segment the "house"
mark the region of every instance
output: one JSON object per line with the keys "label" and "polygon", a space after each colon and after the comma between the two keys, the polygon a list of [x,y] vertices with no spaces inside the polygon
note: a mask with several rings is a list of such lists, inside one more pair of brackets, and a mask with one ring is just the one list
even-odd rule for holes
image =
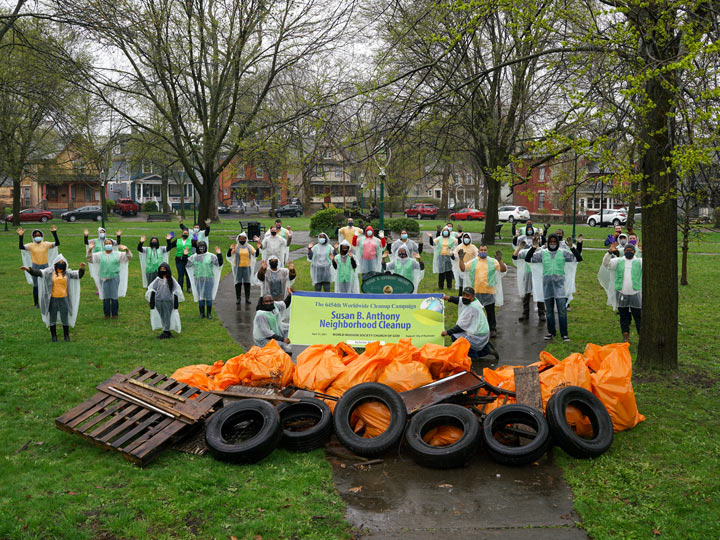
{"label": "house", "polygon": [[286,204],[288,196],[288,174],[284,170],[276,180],[271,182],[270,173],[264,170],[261,165],[243,161],[242,156],[236,156],[226,168],[220,173],[218,181],[219,197],[219,202],[230,206],[238,204],[242,201],[248,203],[254,201],[261,206],[270,206],[272,198],[279,195],[279,204]]}

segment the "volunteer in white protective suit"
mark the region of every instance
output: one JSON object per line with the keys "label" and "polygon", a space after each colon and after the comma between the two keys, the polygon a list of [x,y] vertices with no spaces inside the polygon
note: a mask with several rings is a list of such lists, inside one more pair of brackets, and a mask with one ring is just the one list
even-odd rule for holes
{"label": "volunteer in white protective suit", "polygon": [[[517,246],[512,256],[517,268],[516,276],[518,293],[523,300],[523,314],[517,319],[521,322],[529,320],[530,310],[530,300],[533,293],[533,284],[531,268],[529,264],[524,261],[528,251],[532,246],[533,238],[524,235],[518,238]],[[545,311],[545,303],[541,301],[536,301],[539,322],[543,322],[546,320]],[[535,238],[536,242],[540,243],[540,236],[538,232]]]}
{"label": "volunteer in white protective suit", "polygon": [[490,338],[496,337],[497,333],[495,306],[501,307],[504,303],[504,297],[502,285],[502,278],[508,270],[502,259],[502,253],[497,251],[497,259],[490,257],[487,245],[483,244],[478,249],[478,255],[468,266],[464,263],[463,250],[458,250],[460,271],[464,273],[463,280],[475,290],[476,297],[485,309],[490,331]]}
{"label": "volunteer in white protective suit", "polygon": [[252,284],[260,284],[256,277],[255,265],[256,259],[256,250],[248,241],[246,233],[242,232],[236,236],[236,243],[231,246],[227,252],[226,257],[231,266],[233,274],[236,298],[236,304],[241,304],[242,291],[244,288],[246,304],[250,304],[250,288]]}
{"label": "volunteer in white protective suit", "polygon": [[181,333],[181,325],[178,307],[180,302],[185,301],[182,289],[177,281],[172,277],[169,263],[163,262],[158,269],[158,275],[148,286],[145,297],[149,304],[151,325],[152,330],[163,329],[162,333],[156,339],[164,339],[173,338],[171,331]]}
{"label": "volunteer in white protective suit", "polygon": [[[463,279],[464,273],[460,271],[459,265],[459,261],[462,257],[467,267],[475,258],[476,260],[478,253],[478,249],[472,242],[472,236],[468,233],[462,233],[459,238],[459,242],[452,254],[452,269],[454,278],[458,286],[458,296],[462,296],[462,291],[465,285]],[[464,253],[463,257],[457,254],[461,249]],[[472,284],[467,285],[472,286]]]}
{"label": "volunteer in white protective suit", "polygon": [[340,244],[339,249],[339,254],[331,257],[331,261],[336,272],[335,284],[335,288],[334,292],[343,293],[360,294],[359,280],[357,270],[357,263],[350,250],[350,243],[344,239]]}
{"label": "volunteer in white protective suit", "polygon": [[268,261],[263,261],[257,275],[258,279],[261,283],[261,298],[266,295],[270,295],[274,301],[282,301],[289,293],[296,276],[296,272],[292,261],[287,268],[281,268],[277,257],[271,256]]}
{"label": "volunteer in white protective suit", "polygon": [[355,253],[359,267],[358,271],[364,281],[377,274],[382,271],[382,266],[383,250],[386,244],[386,240],[382,231],[380,231],[379,236],[375,236],[372,226],[367,226],[363,235],[358,235],[353,237],[353,244],[356,248]]}
{"label": "volunteer in white protective suit", "polygon": [[[288,264],[289,258],[289,240],[283,239],[277,228],[273,226],[258,246],[260,250],[263,261],[267,262],[272,257],[277,258],[280,267],[284,267]],[[260,241],[256,236],[253,240]]]}
{"label": "volunteer in white protective suit", "polygon": [[[106,229],[102,227],[98,227],[97,231],[98,235],[97,238],[93,239],[94,244],[93,253],[103,252],[105,241],[107,238],[107,234]],[[116,233],[116,240],[110,239],[113,245],[113,249],[117,251],[117,246],[122,243],[122,231],[118,230]],[[95,280],[97,269],[96,265],[89,263],[89,272],[91,277]],[[88,228],[83,231],[84,243],[88,247],[90,244]]]}
{"label": "volunteer in white protective suit", "polygon": [[629,342],[630,324],[634,318],[636,330],[640,334],[642,310],[642,259],[636,256],[636,247],[632,244],[626,243],[623,250],[623,257],[614,257],[612,251],[617,248],[616,244],[612,244],[603,259],[602,263],[609,275],[609,281],[603,284],[609,299],[612,298],[612,306],[619,312],[621,330],[624,342]]}
{"label": "volunteer in white protective suit", "polygon": [[578,250],[573,246],[571,237],[567,239],[568,249],[560,249],[560,242],[556,234],[550,234],[547,239],[547,247],[538,249],[537,241],[526,253],[525,262],[530,263],[533,282],[533,294],[537,302],[541,299],[545,302],[548,333],[544,336],[544,340],[551,340],[556,336],[555,309],[557,307],[560,332],[564,341],[570,341],[567,326],[567,301],[571,299],[574,288],[574,280],[578,262],[582,262],[582,257]]}
{"label": "volunteer in white protective suit", "polygon": [[253,325],[253,341],[255,346],[263,347],[269,342],[274,339],[283,350],[289,354],[293,351],[292,350],[288,336],[288,325],[282,322],[286,317],[286,312],[290,305],[291,301],[291,296],[289,293],[283,301],[274,301],[270,295],[261,296],[260,302],[258,305]]}
{"label": "volunteer in white protective suit", "polygon": [[443,291],[445,281],[449,290],[453,288],[453,265],[452,256],[457,244],[457,238],[451,235],[451,230],[446,226],[440,233],[438,237],[434,238],[430,232],[426,233],[429,239],[429,244],[434,247],[433,262],[433,273],[438,274],[438,288]]}
{"label": "volunteer in white protective suit", "polygon": [[414,259],[416,254],[422,254],[423,249],[422,236],[420,238],[421,242],[419,244],[413,240],[409,239],[407,231],[403,229],[400,234],[400,238],[394,241],[390,246],[390,256],[393,257],[396,255],[398,249],[403,246],[406,248],[409,258]]}
{"label": "volunteer in white protective suit", "polygon": [[498,361],[499,355],[489,340],[490,336],[489,326],[482,306],[475,296],[475,290],[471,287],[466,287],[461,297],[444,295],[442,299],[458,305],[458,318],[455,326],[442,332],[441,336],[450,336],[453,342],[461,337],[466,339],[470,344],[470,349],[468,356],[472,359],[478,359],[491,354]]}
{"label": "volunteer in white protective suit", "polygon": [[330,244],[329,237],[324,233],[320,233],[317,244],[309,243],[307,258],[310,263],[310,273],[315,292],[318,291],[330,292],[330,286],[335,280],[335,270],[331,261],[335,255],[335,251]]}
{"label": "volunteer in white protective suit", "polygon": [[[25,244],[23,240],[24,232],[23,228],[18,228],[17,231],[19,238],[19,248],[21,251],[21,258],[23,266],[37,270],[41,270],[47,268],[49,263],[55,259],[59,245],[56,226],[54,225],[50,228],[55,242],[45,242],[43,232],[38,229],[33,230],[31,234],[33,242]],[[35,309],[39,307],[38,294],[38,278],[34,275],[27,273],[26,278],[29,284],[33,285],[33,296]]]}
{"label": "volunteer in white protective suit", "polygon": [[168,251],[166,246],[160,246],[159,238],[155,236],[150,237],[149,247],[143,247],[146,238],[143,234],[140,238],[137,248],[141,268],[141,272],[143,287],[147,288],[157,276],[160,264],[164,262],[168,264]]}
{"label": "volunteer in white protective suit", "polygon": [[191,284],[194,301],[198,303],[201,318],[212,319],[212,306],[218,289],[223,262],[222,251],[216,245],[215,254],[208,253],[207,245],[203,240],[196,244],[196,251],[195,255],[189,255],[189,251],[185,249],[183,259]]}
{"label": "volunteer in white protective suit", "polygon": [[425,265],[417,252],[412,258],[409,253],[408,248],[400,246],[394,256],[390,256],[390,262],[385,265],[385,272],[395,274],[404,277],[412,282],[414,286],[413,293],[418,293],[419,284],[424,277],[424,273]]}
{"label": "volunteer in white protective suit", "polygon": [[88,261],[98,265],[95,280],[99,296],[103,301],[103,309],[105,318],[118,318],[119,298],[126,295],[128,279],[128,267],[132,254],[127,246],[119,245],[117,250],[113,250],[112,240],[106,239],[103,248],[103,252],[93,252],[95,242],[91,240],[86,256]]}
{"label": "volunteer in white protective suit", "polygon": [[53,259],[51,266],[40,270],[24,266],[20,268],[38,280],[38,297],[42,320],[50,330],[52,343],[58,341],[56,329],[57,319],[59,315],[63,327],[64,341],[70,341],[69,328],[74,327],[78,313],[80,296],[80,280],[83,276],[85,271],[85,262],[81,263],[79,270],[75,271],[68,268],[67,260],[60,254]]}

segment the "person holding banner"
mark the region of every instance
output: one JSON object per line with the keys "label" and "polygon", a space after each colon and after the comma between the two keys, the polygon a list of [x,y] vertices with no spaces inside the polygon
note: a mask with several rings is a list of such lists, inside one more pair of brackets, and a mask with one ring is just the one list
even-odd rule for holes
{"label": "person holding banner", "polygon": [[[525,257],[533,242],[533,238],[523,234],[518,240],[518,244],[511,258],[516,262],[517,273],[516,271],[518,293],[523,299],[523,313],[517,320],[523,322],[529,320],[530,301],[533,291],[531,266],[525,262]],[[539,321],[543,323],[546,319],[545,314],[545,303],[537,300],[536,304],[538,313]],[[538,244],[540,241],[540,234],[538,231],[535,235]]]}
{"label": "person holding banner", "polygon": [[396,252],[395,257],[391,257],[391,262],[386,265],[385,269],[387,273],[392,273],[404,277],[413,282],[414,286],[413,293],[417,293],[420,281],[423,279],[425,266],[418,253],[414,253],[414,259],[410,257],[408,248],[401,246]]}
{"label": "person holding banner", "polygon": [[[33,242],[26,244],[23,243],[24,230],[18,227],[17,231],[19,238],[19,248],[21,251],[21,259],[24,266],[36,270],[40,270],[48,268],[48,263],[55,259],[57,255],[57,248],[60,244],[57,234],[57,229],[54,224],[51,229],[54,240],[53,242],[45,242],[43,233],[38,229],[33,230],[31,235]],[[39,309],[39,292],[38,277],[26,272],[26,278],[29,284],[33,284],[33,291],[34,307]]]}
{"label": "person holding banner", "polygon": [[[470,233],[462,233],[460,237],[458,246],[453,250],[452,261],[453,274],[458,286],[458,296],[461,296],[464,284],[463,275],[459,268],[459,259],[464,258],[463,259],[467,267],[476,257],[477,259],[478,250],[476,246],[472,244],[472,238]],[[458,254],[459,249],[464,252],[463,258]]]}
{"label": "person holding banner", "polygon": [[466,287],[461,297],[444,295],[442,299],[458,305],[458,318],[455,326],[441,332],[441,336],[450,336],[453,342],[463,336],[470,344],[470,350],[468,356],[472,359],[478,359],[491,354],[498,361],[499,355],[489,340],[490,335],[488,322],[481,304],[475,297],[475,290],[471,287]]}
{"label": "person holding banner", "polygon": [[290,305],[291,301],[291,294],[290,293],[281,301],[274,301],[271,295],[263,295],[260,300],[253,323],[253,341],[254,345],[262,348],[269,342],[274,339],[283,350],[291,355],[292,349],[288,335],[288,326],[282,322],[285,317],[287,309]]}
{"label": "person holding banner", "polygon": [[255,273],[255,261],[257,252],[255,248],[249,244],[246,232],[242,232],[236,236],[236,243],[231,246],[227,252],[226,257],[231,266],[234,278],[236,300],[236,304],[240,304],[243,287],[245,294],[245,300],[246,304],[250,304],[250,289]]}
{"label": "person holding banner", "polygon": [[143,287],[147,288],[154,280],[157,276],[159,267],[162,262],[168,263],[168,251],[166,246],[159,246],[159,237],[153,236],[150,239],[150,248],[142,247],[147,237],[143,235],[140,238],[137,248],[140,262]]}
{"label": "person holding banner", "polygon": [[296,271],[292,262],[285,268],[280,268],[278,257],[271,255],[267,261],[262,261],[260,270],[258,271],[257,278],[262,283],[261,296],[261,302],[263,296],[270,295],[274,301],[280,301],[284,299],[289,292],[290,288],[294,282],[296,275]]}
{"label": "person holding banner", "polygon": [[357,235],[353,237],[353,246],[357,246],[359,253],[359,271],[364,281],[381,272],[382,268],[383,249],[387,243],[381,230],[379,236],[375,237],[373,227],[367,226],[363,235]]}
{"label": "person holding banner", "polygon": [[307,258],[310,263],[310,272],[311,278],[315,291],[330,292],[330,284],[335,281],[335,270],[332,264],[331,258],[336,253],[329,241],[329,237],[324,233],[320,233],[317,244],[309,243]]}
{"label": "person holding banner", "polygon": [[189,256],[189,251],[186,247],[183,256],[183,263],[186,267],[191,285],[194,301],[198,303],[201,318],[212,319],[212,305],[218,289],[223,261],[221,249],[216,246],[214,255],[208,254],[206,241],[198,241],[196,248],[196,253]]}
{"label": "person holding banner", "polygon": [[503,254],[498,250],[496,259],[489,257],[488,245],[482,244],[478,250],[478,256],[469,265],[465,265],[463,249],[458,251],[460,257],[458,262],[460,271],[465,274],[464,280],[476,291],[476,297],[485,309],[490,330],[490,338],[497,337],[495,310],[496,305],[501,307],[504,302],[502,284],[502,276],[507,272],[507,268],[501,258]]}
{"label": "person holding banner", "polygon": [[343,293],[360,294],[359,280],[357,273],[357,262],[350,253],[350,244],[346,239],[340,243],[338,256],[331,255],[331,263],[336,271],[335,276],[335,293]]}
{"label": "person holding banner", "polygon": [[612,243],[604,257],[602,263],[609,273],[609,280],[602,285],[606,290],[610,304],[619,312],[621,330],[624,342],[629,342],[630,328],[630,321],[634,319],[637,332],[640,333],[642,309],[642,259],[636,257],[636,247],[632,244],[626,243],[623,250],[623,258],[614,257],[613,251],[617,249],[617,244]]}
{"label": "person holding banner", "polygon": [[430,245],[434,247],[433,264],[433,272],[438,275],[438,288],[443,291],[443,286],[446,281],[448,289],[452,289],[453,285],[452,254],[457,245],[457,240],[451,234],[451,230],[446,226],[441,232],[439,236],[433,239],[431,232],[426,233],[429,239]]}

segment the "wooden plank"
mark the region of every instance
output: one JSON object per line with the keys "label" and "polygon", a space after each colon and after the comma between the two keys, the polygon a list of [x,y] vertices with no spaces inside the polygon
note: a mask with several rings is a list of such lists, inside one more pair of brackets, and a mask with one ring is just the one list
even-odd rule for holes
{"label": "wooden plank", "polygon": [[[107,440],[110,445],[115,448],[120,448],[131,439],[156,422],[165,419],[172,420],[158,413],[151,413],[133,428],[126,431],[118,438],[113,441]],[[140,409],[146,414],[151,412],[145,409]]]}
{"label": "wooden plank", "polygon": [[531,367],[514,368],[515,391],[517,403],[524,404],[542,411],[542,400],[539,376],[539,372],[536,365]]}
{"label": "wooden plank", "polygon": [[97,393],[87,400],[81,403],[72,409],[66,412],[62,415],[56,418],[56,422],[60,422],[66,424],[70,422],[79,415],[86,411],[95,404],[104,399],[108,396],[101,393]]}
{"label": "wooden plank", "polygon": [[90,436],[103,439],[105,434],[115,430],[121,422],[126,422],[128,416],[136,413],[140,408],[123,400],[119,400],[125,407],[120,411],[111,419],[109,421],[98,427],[93,431],[89,433],[84,431]]}
{"label": "wooden plank", "polygon": [[69,428],[74,428],[89,418],[94,414],[100,411],[105,407],[111,404],[116,398],[104,393],[99,393],[91,398],[93,402],[95,397],[100,396],[103,401],[96,401],[96,404],[88,409],[83,413],[77,416],[69,422],[64,422]]}
{"label": "wooden plank", "polygon": [[100,441],[109,443],[115,437],[124,433],[138,425],[138,423],[149,416],[154,414],[160,416],[162,416],[158,414],[138,406],[132,405],[130,407],[132,416],[125,416],[118,419],[118,424],[108,432],[96,435],[94,436]]}
{"label": "wooden plank", "polygon": [[220,396],[229,397],[239,398],[240,399],[251,398],[269,401],[291,402],[296,403],[301,401],[300,399],[274,395],[270,396],[270,395],[259,394],[230,392],[224,391],[212,391],[212,393]]}

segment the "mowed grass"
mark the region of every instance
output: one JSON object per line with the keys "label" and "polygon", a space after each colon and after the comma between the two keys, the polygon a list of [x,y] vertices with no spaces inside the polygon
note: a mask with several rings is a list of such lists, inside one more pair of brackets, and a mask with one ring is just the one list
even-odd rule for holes
{"label": "mowed grass", "polygon": [[[32,308],[31,288],[22,275],[17,233],[0,233],[0,246],[5,254],[0,263],[0,277],[4,286],[3,316],[0,320],[0,432],[3,443],[0,448],[0,507],[0,538],[228,538],[233,535],[239,538],[346,538],[349,534],[343,515],[344,508],[334,488],[331,470],[321,451],[295,455],[279,449],[259,464],[248,466],[227,465],[207,456],[199,457],[168,450],[145,469],[138,468],[116,454],[99,449],[80,437],[56,430],[54,419],[94,394],[96,385],[118,372],[125,373],[140,365],[169,376],[178,367],[227,359],[242,352],[217,320],[201,320],[191,295],[180,306],[183,331],[175,340],[156,341],[157,331],[151,331],[137,256],[131,261],[128,297],[120,299],[120,318],[106,321],[89,273],[82,280],[82,298],[76,327],[71,330],[72,343],[52,343],[38,311]],[[96,230],[96,224],[58,224],[62,252],[73,269],[84,260],[82,229]],[[134,252],[140,234],[164,236],[170,229],[178,233],[176,224],[114,221],[106,225],[113,236],[118,226],[123,229],[123,240]],[[225,235],[212,234],[225,251],[232,228]],[[37,224],[26,224],[26,242]],[[40,227],[50,239],[49,223]]]}

